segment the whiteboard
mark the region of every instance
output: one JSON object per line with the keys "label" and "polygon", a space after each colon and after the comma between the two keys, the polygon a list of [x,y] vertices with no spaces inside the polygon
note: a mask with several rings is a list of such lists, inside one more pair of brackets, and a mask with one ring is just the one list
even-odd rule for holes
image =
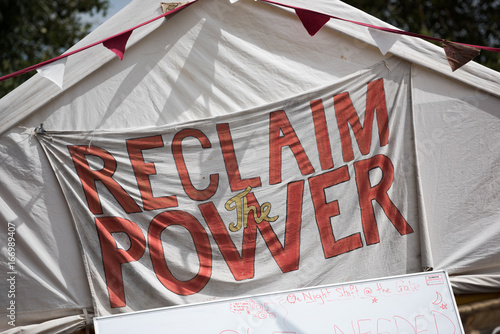
{"label": "whiteboard", "polygon": [[399,334],[408,333],[445,334],[464,333],[447,274],[444,270],[422,273],[310,288],[202,303],[170,307],[94,318],[95,332],[101,334],[147,333],[152,334],[163,333],[202,334],[321,334],[383,334],[392,333]]}

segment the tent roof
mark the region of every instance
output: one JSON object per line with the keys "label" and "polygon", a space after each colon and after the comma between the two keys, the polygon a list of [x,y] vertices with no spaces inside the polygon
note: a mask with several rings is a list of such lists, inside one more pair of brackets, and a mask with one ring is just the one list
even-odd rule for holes
{"label": "tent roof", "polygon": [[[114,54],[101,45],[97,46],[67,57],[63,90],[49,82],[39,74],[35,75],[25,83],[0,100],[0,117],[3,121],[0,125],[0,134],[11,128],[68,89],[110,61],[119,61]],[[500,97],[498,90],[500,82],[500,73],[473,62],[467,64],[455,72],[451,71],[442,48],[421,39],[405,36],[400,36],[389,52],[394,55],[416,64]],[[125,8],[107,21],[73,47],[69,51],[75,50],[111,36],[149,20],[156,16],[161,15],[161,10],[159,2],[155,0],[134,0]],[[281,3],[325,13],[339,17],[374,25],[386,27],[393,27],[374,17],[340,1],[329,1],[325,0],[310,2],[303,0],[283,0]],[[323,29],[333,29],[370,45],[377,46],[371,35],[368,28],[351,23],[331,19]],[[152,32],[165,24],[165,20],[161,19],[135,30],[128,41],[127,46],[129,48],[148,36]],[[292,12],[292,10],[284,7],[264,4],[270,6],[270,10],[283,10]]]}

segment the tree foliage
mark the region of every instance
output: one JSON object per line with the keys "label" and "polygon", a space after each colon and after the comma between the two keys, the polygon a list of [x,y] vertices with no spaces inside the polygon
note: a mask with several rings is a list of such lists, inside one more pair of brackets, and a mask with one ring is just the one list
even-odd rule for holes
{"label": "tree foliage", "polygon": [[[500,0],[487,1],[475,0],[419,0],[415,1],[409,0],[344,0],[348,3],[403,30],[452,41],[470,44],[494,47],[500,47]],[[480,55],[473,60],[500,72],[500,53],[482,50]]]}
{"label": "tree foliage", "polygon": [[[20,0],[0,0],[0,50],[0,76],[5,75],[60,55],[82,38],[89,33],[92,24],[84,21],[84,14],[91,16],[99,14],[105,14],[109,5],[107,0],[40,0],[36,1]],[[23,75],[0,82],[0,97],[6,94],[30,77],[33,73]]]}

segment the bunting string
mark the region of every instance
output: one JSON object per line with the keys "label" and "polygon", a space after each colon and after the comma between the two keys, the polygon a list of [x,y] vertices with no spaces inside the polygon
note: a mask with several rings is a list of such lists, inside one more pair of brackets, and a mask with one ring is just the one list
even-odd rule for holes
{"label": "bunting string", "polygon": [[198,1],[198,0],[193,1],[182,5],[174,9],[164,13],[152,19],[142,23],[134,27],[114,35],[78,49],[28,67],[4,76],[0,77],[0,82],[8,79],[31,71],[52,63],[56,61],[70,56],[95,46],[101,44],[109,48],[122,60],[126,42],[127,42],[128,38],[134,30],[148,24],[172,14]]}
{"label": "bunting string", "polygon": [[[313,36],[331,19],[342,21],[389,33],[408,36],[443,43],[446,55],[453,71],[474,58],[479,52],[473,50],[482,50],[500,53],[500,48],[491,47],[448,41],[444,39],[434,37],[396,29],[383,27],[356,21],[347,19],[294,6],[284,4],[270,0],[260,0],[260,1],[278,6],[289,8],[294,10],[296,14],[310,35]],[[31,71],[49,64],[97,45],[102,44],[113,52],[122,60],[128,39],[134,30],[157,20],[165,17],[183,9],[199,0],[195,0],[187,3],[179,3],[179,6],[160,15],[150,20],[112,36],[75,50],[1,77],[0,82]],[[449,58],[459,54],[460,61],[454,58]]]}
{"label": "bunting string", "polygon": [[[443,42],[447,40],[439,38],[434,37],[406,31],[378,26],[365,23],[342,18],[335,16],[327,14],[317,12],[302,8],[284,4],[280,3],[270,0],[260,0],[260,1],[295,10],[300,19],[300,14],[297,13],[297,11],[302,12],[303,16],[305,11],[310,16],[317,16],[316,20],[321,20],[319,16],[325,16],[333,19],[347,22],[363,26],[374,29],[391,33],[424,39],[439,42]],[[450,43],[458,44],[470,47],[473,47],[489,51],[500,53],[500,48],[489,47],[456,42],[452,42]],[[327,19],[323,25],[329,21]]]}
{"label": "bunting string", "polygon": [[[383,31],[389,33],[408,36],[442,43],[447,59],[452,71],[455,71],[479,55],[481,49],[494,52],[500,52],[500,48],[496,48],[449,41],[443,39],[401,30],[383,27],[346,19],[293,6],[280,3],[270,0],[260,0],[262,1],[271,4],[288,8],[293,9],[310,35],[313,36],[331,19],[343,21],[363,26],[376,31]],[[395,41],[386,39],[382,42],[375,40],[381,52],[385,55]],[[375,34],[371,33],[373,39],[377,38]]]}

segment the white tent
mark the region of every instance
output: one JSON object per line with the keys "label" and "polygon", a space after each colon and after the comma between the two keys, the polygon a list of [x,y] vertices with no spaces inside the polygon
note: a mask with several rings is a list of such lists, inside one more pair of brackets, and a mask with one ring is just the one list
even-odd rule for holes
{"label": "white tent", "polygon": [[[366,27],[333,19],[311,38],[292,9],[258,1],[201,0],[173,15],[136,29],[129,39],[123,62],[102,45],[68,56],[62,90],[39,74],[0,100],[0,215],[4,232],[1,260],[3,270],[0,332],[59,333],[74,332],[90,324],[93,316],[225,297],[443,268],[449,273],[455,294],[500,292],[500,209],[498,205],[500,178],[500,74],[472,62],[452,73],[442,48],[414,37],[400,36],[384,56],[376,45],[393,37],[379,36]],[[118,230],[95,233],[99,214],[88,210],[81,184],[69,154],[57,153],[61,147],[105,147],[121,166],[126,164],[133,176],[128,154],[121,156],[111,151],[129,139],[150,138],[162,134],[165,149],[184,149],[190,175],[207,175],[224,163],[218,144],[233,138],[242,178],[260,180],[263,186],[252,185],[262,212],[285,217],[288,198],[265,194],[275,177],[257,173],[261,165],[271,164],[266,142],[299,137],[311,159],[310,165],[299,161],[300,151],[295,144],[278,144],[280,158],[284,151],[282,173],[291,193],[303,193],[303,197],[289,195],[288,199],[303,202],[300,263],[287,269],[276,265],[278,253],[257,250],[254,276],[241,274],[238,279],[222,258],[227,255],[213,235],[208,239],[211,246],[210,281],[198,293],[173,292],[151,275],[155,260],[139,253],[132,261],[120,260],[125,297],[111,297],[117,290],[110,289],[109,274],[96,259],[105,236],[115,237],[114,257],[118,259],[137,245],[153,257],[152,232],[144,230],[144,245],[130,237],[120,241]],[[353,160],[339,154],[340,140],[336,128],[333,98],[348,92],[358,113],[365,108],[366,85],[384,78],[390,133],[389,144],[383,144],[379,104],[376,111],[379,132],[373,130],[370,153],[355,150]],[[370,203],[390,199],[390,204],[379,204],[379,208],[397,207],[407,221],[389,222],[386,217],[400,215],[371,208],[379,224],[380,239],[366,233],[362,199],[347,197],[361,188],[356,162],[383,154],[394,161],[393,183],[381,194],[363,198]],[[136,0],[74,46],[74,50],[121,32],[161,14],[159,1]],[[178,232],[170,250],[164,237],[161,250],[168,258],[179,283],[188,281],[204,263],[204,258],[185,253],[200,239]],[[384,22],[339,1],[282,0],[283,3],[342,18],[389,28]],[[149,156],[145,145],[138,161],[149,171],[142,174],[158,191],[163,183],[178,189],[178,207],[187,208],[190,204],[182,198],[184,183],[169,184],[162,176],[169,175],[158,150]],[[322,132],[299,112],[318,99],[323,101],[329,128]],[[339,253],[318,236],[322,209],[337,235],[329,243],[347,242]],[[184,222],[195,216],[203,230],[210,231],[203,219],[211,207],[181,217]],[[330,133],[332,163],[323,165],[324,135]],[[330,169],[340,179],[312,195]],[[275,139],[269,137],[266,128],[270,115],[280,117]],[[221,200],[229,200],[228,180],[220,169]],[[369,191],[385,178],[367,172]],[[191,145],[188,137],[203,139],[202,131],[215,149],[198,141]],[[149,191],[150,198],[165,198],[168,193]],[[131,194],[138,185],[118,183]],[[119,166],[106,180],[117,180],[121,171]],[[197,200],[194,210],[209,202],[205,197]],[[98,185],[95,191],[104,200],[106,190]],[[268,191],[287,195],[287,186]],[[258,235],[255,248],[262,249],[263,239]],[[365,168],[386,170],[375,162]],[[193,184],[194,190],[206,187],[206,183]],[[147,219],[161,213],[152,209]],[[333,192],[338,185],[346,195]],[[356,221],[356,228],[349,229],[349,221]],[[253,131],[248,125],[251,121],[258,125]],[[151,144],[150,149],[158,149],[163,144]],[[202,162],[199,166],[189,163],[197,159]],[[135,200],[145,193],[136,191]],[[44,133],[37,129],[43,122]]]}

